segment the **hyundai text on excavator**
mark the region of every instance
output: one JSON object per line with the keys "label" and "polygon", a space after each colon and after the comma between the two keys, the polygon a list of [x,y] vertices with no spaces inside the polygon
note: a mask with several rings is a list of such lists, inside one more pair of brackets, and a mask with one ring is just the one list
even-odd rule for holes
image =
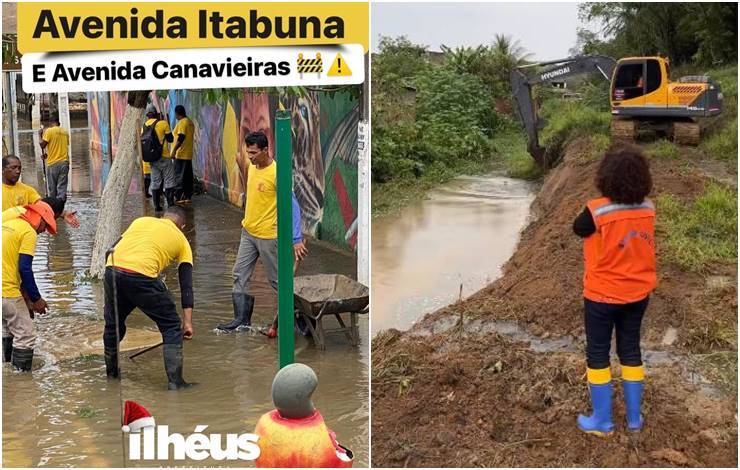
{"label": "hyundai text on excavator", "polygon": [[[611,131],[613,140],[635,140],[639,129],[649,129],[664,133],[679,144],[698,145],[701,132],[700,119],[719,115],[722,111],[723,98],[720,85],[707,76],[685,76],[674,82],[669,79],[669,61],[662,57],[630,57],[617,60],[603,55],[584,55],[558,60],[526,65],[512,70],[510,77],[512,89],[518,113],[528,135],[528,151],[540,165],[545,165],[545,148],[539,146],[538,131],[542,126],[531,91],[533,85],[563,80],[581,74],[595,73],[610,81],[610,94],[612,121]],[[531,67],[545,67],[536,73],[527,76],[524,70]]]}

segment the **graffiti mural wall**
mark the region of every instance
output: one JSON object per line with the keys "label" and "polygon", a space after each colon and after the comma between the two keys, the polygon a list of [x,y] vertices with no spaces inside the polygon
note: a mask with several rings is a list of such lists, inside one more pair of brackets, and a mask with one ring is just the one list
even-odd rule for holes
{"label": "graffiti mural wall", "polygon": [[[358,100],[348,92],[334,92],[308,91],[305,96],[283,98],[282,105],[292,113],[294,190],[303,214],[302,228],[305,233],[344,248],[354,250],[356,243],[357,211],[357,148]],[[182,104],[195,125],[193,168],[197,176],[204,184],[209,194],[239,207],[243,207],[246,179],[246,150],[244,139],[248,133],[261,130],[269,136],[271,154],[274,150],[273,124],[276,110],[281,105],[274,94],[245,91],[238,97],[226,98],[214,104],[206,103],[203,91],[171,90],[163,97],[152,93],[152,100],[175,128],[174,107]],[[126,104],[125,93],[109,93],[109,122],[104,123],[99,110],[97,119],[92,118],[94,105],[90,107],[93,141],[90,146],[104,146],[106,132],[110,132],[111,159],[115,158],[117,137]],[[105,165],[95,166],[94,187],[101,190],[107,171]],[[96,99],[97,109],[105,105],[103,94],[89,93],[89,99]],[[140,191],[140,182],[135,178],[130,191]]]}
{"label": "graffiti mural wall", "polygon": [[111,160],[110,109],[110,93],[106,92],[97,92],[93,93],[88,93],[88,106],[90,147],[91,188],[97,194],[102,193],[103,187],[102,182],[107,175],[110,168]]}

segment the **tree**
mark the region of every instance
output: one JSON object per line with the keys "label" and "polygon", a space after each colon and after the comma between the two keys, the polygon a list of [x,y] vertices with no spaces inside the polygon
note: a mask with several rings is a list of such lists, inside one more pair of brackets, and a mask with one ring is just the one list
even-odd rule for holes
{"label": "tree", "polygon": [[[598,2],[582,4],[579,8],[579,16],[582,21],[599,21],[604,41],[591,40],[589,45],[599,47],[599,52],[606,53],[617,58],[626,56],[667,55],[675,65],[693,62],[705,65],[719,65],[737,62],[737,3],[660,3]],[[587,39],[585,33],[580,33],[579,40]]]}
{"label": "tree", "polygon": [[413,44],[404,35],[397,38],[381,37],[379,45],[379,52],[371,55],[372,67],[372,85],[387,92],[397,89],[401,85],[405,85],[413,76],[429,67],[429,63],[426,58],[427,50],[426,46]]}
{"label": "tree", "polygon": [[518,40],[514,40],[509,36],[501,34],[496,34],[489,50],[486,61],[487,65],[485,69],[490,78],[484,82],[491,83],[492,92],[495,97],[508,97],[510,94],[510,75],[512,70],[517,67],[527,64],[530,60],[531,54],[527,52]]}
{"label": "tree", "polygon": [[149,91],[129,91],[127,98],[127,105],[122,122],[118,142],[118,151],[108,174],[105,186],[101,197],[91,261],[90,272],[91,276],[102,279],[105,269],[105,253],[116,241],[122,232],[122,215],[125,201],[134,171],[137,166],[140,131],[146,105],[148,101]]}
{"label": "tree", "polygon": [[459,73],[467,73],[475,75],[479,74],[481,70],[481,66],[487,51],[485,46],[480,45],[474,48],[465,46],[457,47],[453,49],[445,45],[440,46],[445,55],[445,64]]}

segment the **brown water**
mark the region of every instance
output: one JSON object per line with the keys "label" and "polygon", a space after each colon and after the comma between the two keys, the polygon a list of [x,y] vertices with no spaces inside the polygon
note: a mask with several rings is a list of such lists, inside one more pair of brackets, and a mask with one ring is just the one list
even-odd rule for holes
{"label": "brown water", "polygon": [[[120,422],[121,399],[137,401],[148,409],[158,423],[170,425],[170,433],[192,434],[197,424],[209,425],[206,434],[251,433],[260,415],[272,409],[270,389],[276,367],[277,341],[245,333],[217,335],[211,331],[216,324],[232,319],[231,276],[240,234],[241,211],[207,196],[196,196],[185,231],[195,254],[194,285],[196,304],[193,316],[195,338],[184,345],[185,379],[201,385],[182,392],[167,392],[161,349],[143,354],[133,362],[122,356],[123,379],[119,382],[106,379],[103,358],[85,354],[87,342],[97,341],[102,334],[102,286],[84,278],[89,265],[97,211],[97,198],[88,192],[72,192],[67,207],[77,210],[83,226],[75,230],[61,223],[57,237],[40,236],[34,266],[37,282],[50,307],[48,315],[36,320],[40,339],[33,374],[13,373],[7,365],[2,370],[3,415],[3,466],[160,466],[168,462],[124,460]],[[353,348],[343,335],[328,335],[326,351],[317,350],[310,339],[296,336],[296,361],[310,365],[318,374],[319,386],[312,398],[340,442],[355,452],[357,467],[368,464],[368,316],[360,316],[360,348]],[[314,244],[309,244],[310,255],[302,264],[297,274],[339,273],[355,277],[355,257]],[[257,298],[253,323],[261,326],[271,322],[277,303],[258,263],[253,291]],[[152,212],[141,195],[129,195],[124,212],[125,223]],[[155,325],[142,312],[134,311],[126,325],[145,331],[156,331]],[[249,462],[206,460],[197,462],[170,461],[170,465],[243,466]],[[180,299],[175,267],[164,272],[175,299]],[[24,155],[24,182],[35,184],[34,164]],[[84,163],[73,163],[74,181],[89,180]],[[68,351],[76,346],[81,353],[76,356]]]}
{"label": "brown water", "polygon": [[501,275],[501,268],[514,251],[521,230],[525,224],[536,187],[530,183],[492,174],[478,177],[461,177],[431,192],[426,199],[408,206],[399,214],[372,220],[372,308],[373,312],[372,335],[387,328],[406,329],[425,314],[456,301],[461,296],[469,296]]}

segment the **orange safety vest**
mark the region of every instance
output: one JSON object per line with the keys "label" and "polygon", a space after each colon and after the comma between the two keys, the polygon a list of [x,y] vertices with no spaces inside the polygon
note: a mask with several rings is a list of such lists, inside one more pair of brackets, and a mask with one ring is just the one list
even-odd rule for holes
{"label": "orange safety vest", "polygon": [[298,467],[321,468],[348,468],[352,466],[352,453],[338,444],[333,433],[328,428],[318,410],[309,417],[301,419],[291,419],[283,418],[276,409],[261,416],[254,431],[259,437],[260,456],[255,461],[256,466],[262,468],[294,468]]}
{"label": "orange safety vest", "polygon": [[595,302],[618,304],[632,303],[644,299],[657,285],[654,239],[654,225],[655,211],[652,202],[646,200],[639,204],[623,204],[613,203],[607,198],[603,197],[589,201],[587,205],[593,218],[596,228],[596,232],[584,240],[584,297]]}

